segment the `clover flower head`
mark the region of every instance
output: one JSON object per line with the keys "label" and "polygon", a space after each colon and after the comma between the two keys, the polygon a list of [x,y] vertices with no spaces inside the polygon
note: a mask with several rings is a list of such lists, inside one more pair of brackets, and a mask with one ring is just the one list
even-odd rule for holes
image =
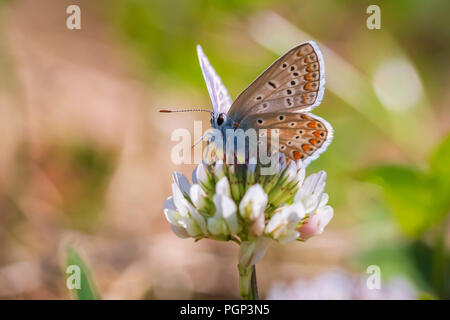
{"label": "clover flower head", "polygon": [[173,174],[172,195],[164,204],[164,213],[174,233],[181,238],[193,238],[197,240],[208,238],[221,241],[234,241],[240,245],[239,263],[246,268],[256,263],[263,257],[268,244],[272,241],[286,243],[296,240],[306,240],[313,236],[321,234],[333,215],[333,208],[327,205],[328,195],[324,193],[326,173],[321,171],[305,178],[305,167],[301,161],[288,163],[280,152],[274,173],[262,176],[262,167],[258,164],[228,164],[219,161],[212,164],[200,163],[192,173],[192,186],[185,176],[177,172]]}

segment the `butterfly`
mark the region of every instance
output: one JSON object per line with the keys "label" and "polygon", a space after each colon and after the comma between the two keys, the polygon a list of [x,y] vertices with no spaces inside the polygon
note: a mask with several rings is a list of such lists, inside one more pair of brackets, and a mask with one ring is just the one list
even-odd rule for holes
{"label": "butterfly", "polygon": [[305,165],[318,158],[320,154],[326,150],[333,137],[333,129],[327,121],[309,112],[321,103],[324,94],[325,78],[324,60],[318,46],[311,40],[294,47],[278,59],[251,83],[233,102],[226,88],[204,53],[200,45],[197,45],[197,52],[202,72],[212,104],[211,123],[212,127],[223,132],[228,129],[254,129],[267,133],[266,141],[270,141],[272,129],[278,134],[279,140],[277,147],[282,154],[289,160],[302,160]]}

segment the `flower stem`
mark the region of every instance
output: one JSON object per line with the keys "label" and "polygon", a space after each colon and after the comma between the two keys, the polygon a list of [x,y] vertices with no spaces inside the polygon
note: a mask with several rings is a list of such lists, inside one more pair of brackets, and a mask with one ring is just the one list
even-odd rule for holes
{"label": "flower stem", "polygon": [[245,300],[258,300],[258,294],[256,276],[256,269],[254,265],[248,268],[245,268],[238,264],[239,274],[239,279],[240,293],[241,297]]}
{"label": "flower stem", "polygon": [[253,265],[252,269],[251,284],[251,289],[253,300],[259,300],[258,289],[257,285],[256,270],[256,265]]}

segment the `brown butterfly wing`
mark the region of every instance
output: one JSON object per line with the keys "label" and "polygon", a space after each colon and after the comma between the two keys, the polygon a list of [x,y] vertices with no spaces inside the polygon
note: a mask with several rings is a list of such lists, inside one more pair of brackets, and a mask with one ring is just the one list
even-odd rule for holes
{"label": "brown butterfly wing", "polygon": [[[270,150],[271,138],[273,133],[278,133],[279,139],[278,145],[274,147],[284,154],[288,159],[297,160],[302,160],[306,164],[317,158],[327,147],[330,144],[333,137],[333,130],[330,124],[322,118],[309,113],[292,113],[282,112],[276,113],[264,114],[264,117],[257,115],[251,115],[243,120],[243,125],[248,128],[255,128],[260,136],[267,136],[268,150]],[[266,129],[261,131],[258,129]]]}
{"label": "brown butterfly wing", "polygon": [[228,113],[229,117],[239,123],[246,117],[253,114],[286,111],[292,112],[297,111],[310,111],[321,102],[323,96],[325,80],[323,58],[316,44],[312,41],[308,41],[293,48],[275,62],[241,93],[232,105]]}

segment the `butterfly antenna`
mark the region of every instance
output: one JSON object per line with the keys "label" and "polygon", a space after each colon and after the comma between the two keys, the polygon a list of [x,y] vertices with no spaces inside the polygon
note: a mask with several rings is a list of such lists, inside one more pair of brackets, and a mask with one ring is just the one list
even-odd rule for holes
{"label": "butterfly antenna", "polygon": [[159,110],[159,112],[164,113],[169,113],[186,112],[207,112],[211,114],[213,114],[213,111],[206,109],[181,109],[175,110],[161,109],[163,110]]}
{"label": "butterfly antenna", "polygon": [[202,142],[205,138],[206,136],[207,138],[208,132],[206,132],[199,138],[201,139],[199,139],[192,145],[192,149],[197,145]]}

